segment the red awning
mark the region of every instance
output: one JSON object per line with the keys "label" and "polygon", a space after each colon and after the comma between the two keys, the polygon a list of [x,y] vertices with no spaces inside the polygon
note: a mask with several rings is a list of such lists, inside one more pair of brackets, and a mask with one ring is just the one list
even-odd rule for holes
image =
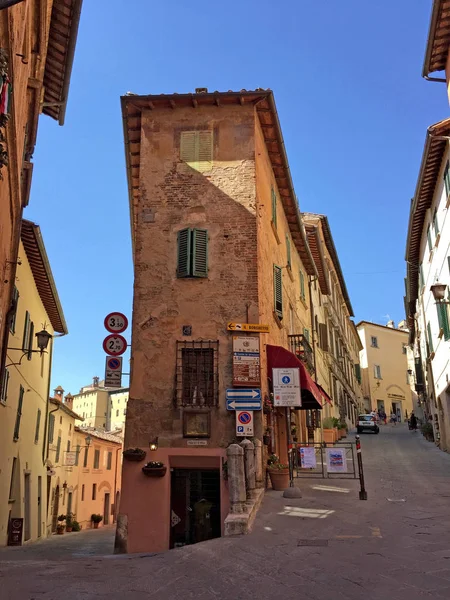
{"label": "red awning", "polygon": [[320,391],[325,401],[329,403],[331,405],[333,405],[333,401],[332,400],[327,393],[320,384],[316,384]]}
{"label": "red awning", "polygon": [[321,409],[324,397],[316,384],[307,371],[303,363],[291,352],[283,347],[271,345],[267,345],[268,377],[272,381],[272,368],[299,368],[300,379],[300,383],[302,394],[302,409],[307,410]]}

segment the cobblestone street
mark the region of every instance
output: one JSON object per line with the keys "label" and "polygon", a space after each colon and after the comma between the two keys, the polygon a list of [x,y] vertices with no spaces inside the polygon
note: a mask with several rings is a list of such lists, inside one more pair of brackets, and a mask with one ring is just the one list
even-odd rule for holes
{"label": "cobblestone street", "polygon": [[380,435],[363,434],[362,439],[368,501],[359,501],[357,481],[301,480],[302,499],[284,500],[279,492],[267,492],[252,533],[246,537],[218,539],[157,555],[84,556],[108,551],[112,530],[85,532],[69,539],[69,535],[19,549],[6,549],[1,552],[0,584],[3,598],[29,600],[43,597],[47,599],[86,600],[94,598],[147,599],[215,599],[354,600],[450,598],[450,457],[404,426],[392,427],[388,425],[382,428]]}

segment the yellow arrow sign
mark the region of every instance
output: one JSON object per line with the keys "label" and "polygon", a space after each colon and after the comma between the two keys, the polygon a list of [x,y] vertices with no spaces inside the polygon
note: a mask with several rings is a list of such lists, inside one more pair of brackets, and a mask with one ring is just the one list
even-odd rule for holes
{"label": "yellow arrow sign", "polygon": [[227,330],[232,331],[256,332],[265,333],[270,332],[269,325],[262,324],[258,324],[238,323],[230,322],[227,326]]}

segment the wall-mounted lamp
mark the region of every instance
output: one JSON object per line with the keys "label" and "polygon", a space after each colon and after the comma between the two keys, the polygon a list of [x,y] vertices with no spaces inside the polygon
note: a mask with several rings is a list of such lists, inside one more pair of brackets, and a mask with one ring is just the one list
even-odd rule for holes
{"label": "wall-mounted lamp", "polygon": [[149,447],[151,451],[156,451],[158,448],[158,438],[157,436],[154,440],[149,443]]}
{"label": "wall-mounted lamp", "polygon": [[66,481],[65,481],[62,486],[62,487],[64,490],[67,489],[68,485]]}
{"label": "wall-mounted lamp", "polygon": [[448,303],[450,302],[445,300],[445,293],[447,288],[447,284],[435,283],[430,288],[431,291],[436,302],[442,304],[450,304]]}
{"label": "wall-mounted lamp", "polygon": [[90,435],[87,435],[85,439],[86,446],[88,449],[91,443],[92,439]]}
{"label": "wall-mounted lamp", "polygon": [[410,376],[411,376],[413,372],[412,369],[408,369],[407,372]]}
{"label": "wall-mounted lamp", "polygon": [[22,348],[18,348],[8,347],[7,350],[21,350],[23,353],[18,363],[11,363],[5,366],[7,367],[15,365],[20,365],[23,358],[27,355],[38,352],[42,355],[47,348],[50,340],[53,336],[49,332],[44,329],[36,333],[35,336],[37,340],[37,345],[40,350],[32,350],[31,348],[24,353]]}

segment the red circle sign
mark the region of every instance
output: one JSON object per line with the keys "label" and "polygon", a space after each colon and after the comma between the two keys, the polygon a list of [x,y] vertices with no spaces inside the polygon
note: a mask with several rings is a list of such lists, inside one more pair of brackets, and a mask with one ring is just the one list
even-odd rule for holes
{"label": "red circle sign", "polygon": [[122,333],[127,329],[128,325],[128,320],[126,316],[122,313],[118,312],[112,312],[105,317],[104,321],[104,325],[107,330],[112,333]]}
{"label": "red circle sign", "polygon": [[127,341],[123,336],[119,335],[111,334],[106,337],[103,342],[103,348],[106,353],[111,356],[118,356],[122,354],[126,351],[127,347]]}
{"label": "red circle sign", "polygon": [[240,423],[246,425],[250,423],[252,418],[251,414],[248,412],[242,412],[238,415],[238,419]]}

